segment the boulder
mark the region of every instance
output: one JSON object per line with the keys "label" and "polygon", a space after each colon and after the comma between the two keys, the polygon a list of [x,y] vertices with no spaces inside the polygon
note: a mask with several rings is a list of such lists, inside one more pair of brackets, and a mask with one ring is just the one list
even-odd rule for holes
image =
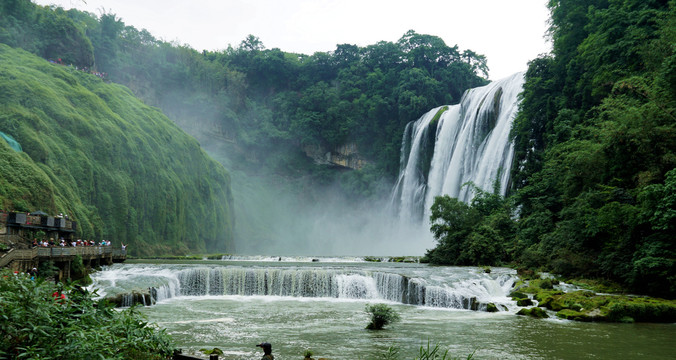
{"label": "boulder", "polygon": [[521,315],[530,316],[536,318],[547,318],[549,317],[544,309],[538,307],[535,307],[531,308],[524,308],[520,310],[517,313],[517,315]]}

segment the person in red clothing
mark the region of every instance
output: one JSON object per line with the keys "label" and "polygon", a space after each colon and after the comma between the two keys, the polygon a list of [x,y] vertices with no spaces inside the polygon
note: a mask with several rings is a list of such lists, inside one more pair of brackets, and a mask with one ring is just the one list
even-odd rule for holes
{"label": "person in red clothing", "polygon": [[62,304],[65,302],[66,298],[65,294],[57,290],[52,295],[55,301],[56,301]]}

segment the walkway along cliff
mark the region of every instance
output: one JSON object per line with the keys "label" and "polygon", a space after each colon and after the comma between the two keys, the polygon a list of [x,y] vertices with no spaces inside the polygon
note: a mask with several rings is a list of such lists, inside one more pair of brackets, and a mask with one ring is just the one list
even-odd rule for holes
{"label": "walkway along cliff", "polygon": [[3,246],[0,250],[0,267],[7,267],[14,271],[21,272],[28,272],[34,268],[39,268],[40,262],[52,261],[58,272],[55,276],[55,281],[71,278],[71,264],[77,256],[81,257],[83,264],[88,267],[95,267],[103,265],[109,265],[115,262],[123,262],[126,258],[126,250],[121,248],[114,248],[110,246],[85,246],[69,247],[55,246],[30,248],[30,243],[35,234],[40,233],[48,239],[64,239],[69,245],[77,228],[77,223],[62,217],[53,217],[46,214],[3,212],[0,216],[0,242]]}

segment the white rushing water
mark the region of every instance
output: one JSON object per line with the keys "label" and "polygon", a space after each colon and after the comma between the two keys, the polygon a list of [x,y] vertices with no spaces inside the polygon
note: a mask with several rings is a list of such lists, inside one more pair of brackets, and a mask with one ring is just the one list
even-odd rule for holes
{"label": "white rushing water", "polygon": [[499,177],[501,194],[505,194],[509,184],[509,177],[514,149],[509,137],[512,123],[518,109],[518,95],[522,89],[524,78],[524,73],[517,73],[507,78],[493,82],[485,86],[468,90],[463,96],[460,104],[432,109],[419,119],[408,124],[403,138],[399,177],[393,191],[392,204],[398,211],[400,219],[424,219],[436,196],[447,195],[468,202],[473,196],[471,189],[463,185],[469,182],[486,191],[491,191],[495,180]]}
{"label": "white rushing water", "polygon": [[[455,358],[464,358],[475,352],[475,359],[653,359],[673,359],[673,340],[676,330],[673,324],[629,324],[583,323],[552,318],[543,320],[514,315],[518,308],[506,295],[513,283],[514,270],[494,267],[489,275],[474,267],[436,267],[420,264],[346,262],[247,261],[241,259],[237,261],[203,261],[178,264],[117,264],[92,274],[95,287],[103,296],[155,289],[157,301],[153,306],[143,306],[138,309],[151,321],[167,331],[184,353],[204,357],[199,349],[219,348],[224,351],[223,360],[259,360],[263,353],[254,344],[270,342],[276,360],[301,359],[306,349],[312,349],[315,358],[346,359],[383,359],[393,346],[400,351],[398,359],[412,359],[419,356],[418,349],[428,343]],[[401,321],[386,327],[385,331],[366,331],[368,320],[364,304],[386,303],[401,315]],[[491,302],[497,304],[500,312],[468,311],[465,302],[474,297],[479,304]]]}
{"label": "white rushing water", "polygon": [[189,296],[264,296],[353,300],[370,300],[412,305],[457,309],[484,310],[488,303],[499,304],[502,311],[515,305],[507,296],[515,280],[514,270],[500,269],[488,275],[477,268],[445,268],[444,272],[432,272],[427,265],[413,264],[325,263],[292,263],[250,264],[240,265],[236,262],[228,262],[227,265],[116,265],[93,275],[94,286],[102,296],[131,293],[148,290],[158,303],[173,298]]}

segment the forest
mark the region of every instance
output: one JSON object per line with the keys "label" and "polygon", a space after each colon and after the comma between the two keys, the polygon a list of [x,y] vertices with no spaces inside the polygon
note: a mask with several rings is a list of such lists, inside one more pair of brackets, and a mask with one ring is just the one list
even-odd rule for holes
{"label": "forest", "polygon": [[[441,196],[432,208],[432,230],[439,244],[425,256],[431,263],[461,265],[505,265],[544,270],[567,276],[609,279],[637,292],[673,296],[676,291],[675,241],[676,225],[676,52],[676,0],[549,0],[551,19],[548,35],[554,50],[529,62],[519,113],[512,130],[516,151],[507,197],[482,189],[469,205]],[[381,42],[365,47],[339,43],[334,51],[307,55],[266,48],[254,34],[220,51],[198,51],[184,45],[160,41],[147,32],[127,25],[113,13],[94,14],[35,5],[26,0],[8,0],[0,4],[0,42],[49,59],[104,73],[106,81],[123,84],[147,104],[158,108],[184,130],[199,139],[216,139],[231,146],[232,157],[246,159],[232,166],[317,184],[338,181],[347,195],[357,199],[377,196],[380,182],[394,177],[398,171],[402,131],[407,123],[435,106],[458,103],[465,89],[487,84],[487,59],[479,54],[447,45],[439,37],[408,31],[396,42]],[[323,152],[354,143],[367,166],[351,171],[316,165],[307,158],[308,148]]]}
{"label": "forest", "polygon": [[676,1],[550,1],[551,21],[549,32],[553,42],[553,51],[529,62],[519,113],[511,129],[516,149],[510,194],[506,198],[482,190],[469,205],[447,198],[438,198],[431,215],[438,222],[432,227],[440,245],[427,254],[432,262],[450,264],[495,264],[513,262],[525,268],[542,268],[568,277],[587,277],[613,280],[634,291],[674,297],[676,290],[675,252],[676,206]]}
{"label": "forest", "polygon": [[318,52],[312,55],[288,53],[276,48],[268,50],[255,35],[249,35],[236,48],[230,45],[222,51],[197,51],[187,46],[157,40],[147,31],[128,26],[113,13],[105,13],[100,16],[75,10],[41,7],[24,0],[12,0],[4,4],[0,41],[14,47],[20,47],[48,59],[61,59],[66,63],[105,72],[109,80],[126,86],[149,105],[156,106],[193,135],[206,132],[234,142],[249,159],[267,159],[266,167],[288,174],[296,171],[297,159],[291,157],[307,146],[331,150],[347,143],[356,143],[362,155],[382,174],[394,176],[398,170],[401,133],[406,123],[438,104],[458,102],[466,89],[485,84],[488,70],[485,57],[468,50],[460,51],[457,46],[448,46],[438,37],[409,31],[395,43],[383,41],[366,47],[340,43],[333,52]]}

